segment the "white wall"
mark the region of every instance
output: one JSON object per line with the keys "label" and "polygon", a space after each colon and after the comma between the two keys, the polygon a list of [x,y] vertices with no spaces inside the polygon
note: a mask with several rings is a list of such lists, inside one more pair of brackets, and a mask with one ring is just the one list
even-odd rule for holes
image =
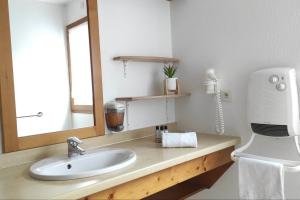
{"label": "white wall", "polygon": [[82,18],[87,16],[87,11],[86,0],[72,0],[71,2],[66,5],[65,4],[66,10],[66,20],[67,24],[70,24]]}
{"label": "white wall", "polygon": [[[183,99],[176,101],[176,115],[180,128],[197,130],[204,132],[214,132],[215,116],[215,106],[211,96],[204,94],[201,90],[205,69],[213,67],[222,80],[223,88],[232,91],[232,103],[224,103],[224,109],[226,129],[226,134],[231,135],[241,136],[244,144],[249,138],[250,132],[246,120],[246,96],[248,75],[254,71],[264,67],[281,66],[295,67],[299,75],[300,73],[300,49],[300,0],[249,0],[245,1],[233,0],[222,1],[216,0],[173,0],[171,4],[173,50],[174,56],[181,59],[180,77],[184,84],[184,89],[193,93],[191,99]],[[192,199],[227,199],[238,198],[237,170],[235,165],[212,189],[195,195]],[[253,147],[253,152],[286,159],[299,159],[295,153],[295,149],[289,139],[282,141],[275,140],[269,141],[260,138]],[[287,198],[299,198],[300,192],[297,187],[300,182],[300,174],[287,174],[286,185]]]}
{"label": "white wall", "polygon": [[[135,96],[157,94],[162,94],[163,90],[163,65],[151,63],[136,63],[128,62],[127,78],[125,79],[123,75],[123,64],[112,60],[113,56],[128,55],[170,56],[172,55],[170,17],[170,11],[169,2],[162,0],[102,0],[98,2],[98,7],[100,23],[101,55],[104,97],[104,102],[112,101],[115,97],[130,96]],[[130,129],[135,129],[143,127],[167,122],[167,118],[169,122],[175,121],[174,106],[174,102],[170,101],[168,108],[168,118],[166,115],[166,107],[164,99],[163,100],[143,101],[130,103],[129,108],[129,117]]]}
{"label": "white wall", "polygon": [[[105,103],[118,97],[127,96],[140,96],[158,94],[162,94],[163,90],[162,83],[163,77],[162,64],[146,63],[128,63],[127,79],[123,75],[123,64],[112,60],[113,56],[128,55],[172,56],[170,17],[170,5],[167,1],[155,0],[102,0],[98,2],[99,24],[100,30],[102,70],[104,98]],[[129,118],[130,130],[175,121],[175,105],[173,100],[169,100],[168,104],[163,100],[151,100],[153,101],[134,102],[129,104]],[[78,19],[78,15],[83,17],[82,0],[78,0],[67,6],[68,13],[67,22],[73,22]]]}

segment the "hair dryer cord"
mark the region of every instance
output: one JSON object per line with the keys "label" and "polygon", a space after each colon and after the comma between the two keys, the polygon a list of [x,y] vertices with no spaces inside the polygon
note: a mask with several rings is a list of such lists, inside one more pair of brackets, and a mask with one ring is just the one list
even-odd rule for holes
{"label": "hair dryer cord", "polygon": [[221,95],[221,91],[219,87],[218,89],[218,83],[216,83],[216,91],[215,89],[216,93],[216,130],[220,135],[224,134],[225,130],[225,126],[223,113],[222,102]]}

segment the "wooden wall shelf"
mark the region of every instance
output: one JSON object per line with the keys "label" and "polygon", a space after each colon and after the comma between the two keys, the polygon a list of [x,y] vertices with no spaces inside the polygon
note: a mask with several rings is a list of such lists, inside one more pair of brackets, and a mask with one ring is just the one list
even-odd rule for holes
{"label": "wooden wall shelf", "polygon": [[131,97],[121,97],[114,99],[117,101],[127,101],[125,102],[134,101],[149,100],[160,99],[171,98],[175,98],[186,97],[191,96],[191,93],[183,93],[185,94],[176,95],[178,94],[174,95],[165,95],[151,96],[147,96]]}
{"label": "wooden wall shelf", "polygon": [[118,61],[124,61],[141,62],[148,62],[165,63],[178,63],[179,61],[179,59],[175,58],[161,57],[143,56],[117,56],[119,57],[114,57],[113,60]]}

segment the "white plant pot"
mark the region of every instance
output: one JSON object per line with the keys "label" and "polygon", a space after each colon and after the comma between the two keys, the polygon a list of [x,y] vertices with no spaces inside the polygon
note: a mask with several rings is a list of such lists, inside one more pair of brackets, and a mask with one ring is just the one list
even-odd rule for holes
{"label": "white plant pot", "polygon": [[175,91],[177,88],[177,78],[167,78],[166,81],[167,89],[170,91]]}

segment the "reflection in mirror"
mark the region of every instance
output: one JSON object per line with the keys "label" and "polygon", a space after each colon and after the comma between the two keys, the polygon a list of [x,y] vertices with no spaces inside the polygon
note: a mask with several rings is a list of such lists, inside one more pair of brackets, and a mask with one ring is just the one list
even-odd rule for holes
{"label": "reflection in mirror", "polygon": [[13,61],[14,80],[17,120],[18,136],[20,137],[39,134],[94,126],[93,109],[93,101],[88,31],[86,1],[80,0],[9,0],[9,6]]}
{"label": "reflection in mirror", "polygon": [[93,97],[92,88],[91,65],[90,55],[89,36],[89,32],[87,19],[86,17],[72,24],[67,27],[67,37],[69,61],[69,69],[71,101],[71,110],[73,114],[73,118],[75,118],[78,123],[73,124],[73,128],[80,128],[86,126],[92,126],[89,124],[83,124],[90,121],[91,121],[93,116],[91,115],[84,115],[85,117],[89,116],[92,118],[89,120],[82,120],[82,116],[84,116],[82,113],[91,114],[93,113]]}

